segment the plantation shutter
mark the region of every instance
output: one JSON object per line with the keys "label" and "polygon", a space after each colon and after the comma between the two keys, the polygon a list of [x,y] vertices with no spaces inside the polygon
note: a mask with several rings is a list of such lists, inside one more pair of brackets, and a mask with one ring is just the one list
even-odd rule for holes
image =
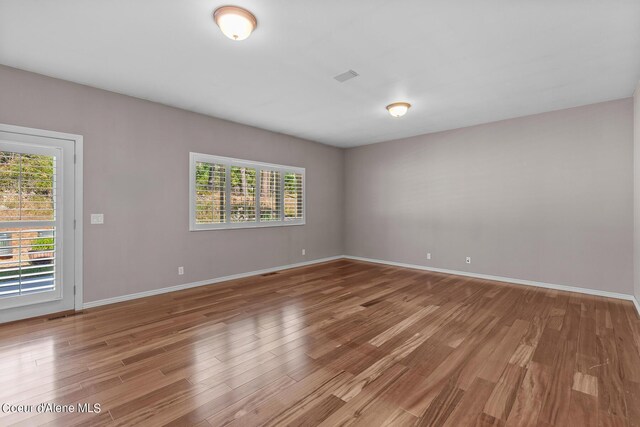
{"label": "plantation shutter", "polygon": [[242,160],[196,153],[190,153],[190,194],[189,198],[190,230],[199,230],[261,227],[291,225],[301,225],[305,224],[304,199],[304,178],[305,170],[301,168]]}
{"label": "plantation shutter", "polygon": [[300,220],[303,218],[304,212],[303,189],[303,176],[301,173],[289,172],[285,172],[284,187],[284,199],[285,221]]}
{"label": "plantation shutter", "polygon": [[224,165],[204,162],[196,162],[196,174],[195,178],[196,182],[196,223],[201,224],[212,224],[225,223],[226,219],[226,170]]}
{"label": "plantation shutter", "polygon": [[35,154],[7,151],[0,151],[0,298],[18,296],[56,290],[56,255],[57,251],[56,232],[57,228],[56,215],[58,192],[56,187],[57,171],[55,155]]}
{"label": "plantation shutter", "polygon": [[265,222],[282,221],[282,206],[281,175],[280,171],[270,170],[261,170],[260,191],[260,221]]}
{"label": "plantation shutter", "polygon": [[231,211],[231,223],[256,222],[256,169],[238,166],[231,166],[231,193],[230,197]]}

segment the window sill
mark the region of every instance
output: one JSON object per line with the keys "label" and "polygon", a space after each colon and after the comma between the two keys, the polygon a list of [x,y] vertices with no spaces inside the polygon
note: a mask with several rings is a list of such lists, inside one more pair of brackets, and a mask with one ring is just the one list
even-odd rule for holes
{"label": "window sill", "polygon": [[258,223],[239,223],[212,225],[214,224],[201,224],[191,225],[189,231],[216,231],[223,230],[246,229],[258,228],[277,227],[299,226],[307,224],[305,220],[300,220],[296,221],[271,223],[266,222]]}

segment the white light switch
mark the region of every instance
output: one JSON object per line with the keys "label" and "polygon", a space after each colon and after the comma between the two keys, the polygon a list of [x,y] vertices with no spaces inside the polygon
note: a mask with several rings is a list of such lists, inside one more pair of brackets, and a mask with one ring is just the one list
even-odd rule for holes
{"label": "white light switch", "polygon": [[104,214],[91,214],[91,224],[104,224]]}

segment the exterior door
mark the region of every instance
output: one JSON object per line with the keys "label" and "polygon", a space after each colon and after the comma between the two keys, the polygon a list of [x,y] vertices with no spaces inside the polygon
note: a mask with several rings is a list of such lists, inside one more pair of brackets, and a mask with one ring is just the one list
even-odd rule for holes
{"label": "exterior door", "polygon": [[0,131],[0,322],[66,311],[75,309],[75,272],[76,242],[74,229],[75,225],[75,169],[74,165],[75,141],[20,133]]}

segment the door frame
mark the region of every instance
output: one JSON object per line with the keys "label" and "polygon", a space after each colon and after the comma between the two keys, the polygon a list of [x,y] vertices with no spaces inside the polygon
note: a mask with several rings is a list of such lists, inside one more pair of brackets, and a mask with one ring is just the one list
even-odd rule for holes
{"label": "door frame", "polygon": [[11,125],[0,123],[0,131],[2,132],[64,140],[71,141],[74,143],[74,211],[73,213],[75,222],[74,233],[74,242],[75,246],[74,261],[74,285],[75,289],[74,304],[74,311],[80,311],[83,307],[83,201],[83,135],[78,135],[34,128]]}

